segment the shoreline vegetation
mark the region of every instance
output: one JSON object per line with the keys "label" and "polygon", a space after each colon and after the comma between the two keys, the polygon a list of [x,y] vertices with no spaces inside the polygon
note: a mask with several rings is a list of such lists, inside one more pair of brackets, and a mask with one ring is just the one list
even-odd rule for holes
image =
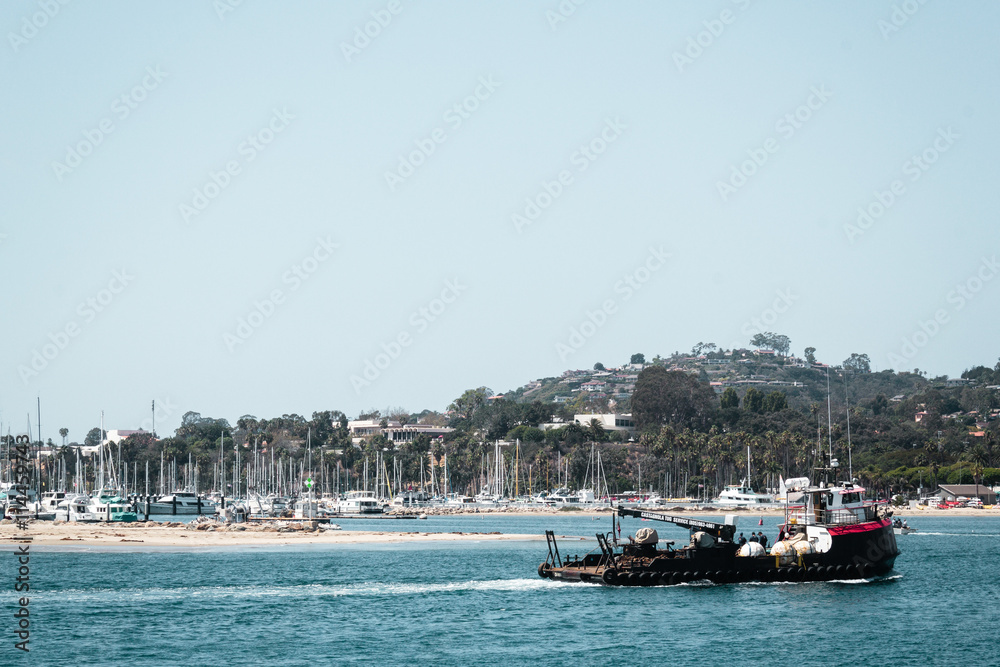
{"label": "shoreline vegetation", "polygon": [[635,497],[655,493],[665,498],[715,498],[735,483],[774,492],[783,478],[813,477],[827,467],[865,488],[870,496],[899,502],[957,495],[939,486],[971,484],[984,504],[996,502],[991,486],[1000,488],[1000,364],[969,369],[959,378],[926,378],[920,372],[871,371],[867,355],[854,353],[838,367],[818,362],[811,346],[802,358],[790,354],[787,336],[768,333],[754,336],[751,347],[720,350],[714,343],[699,343],[690,351],[648,361],[638,352],[620,366],[570,370],[499,395],[485,385],[465,390],[444,410],[409,411],[401,406],[362,410],[353,420],[340,410],[313,411],[311,418],[294,413],[268,419],[245,414],[234,422],[186,411],[173,435],[160,438],[152,431],[90,429],[81,444],[67,441],[69,430],[59,429],[64,444],[35,440],[28,452],[37,465],[30,486],[37,492],[71,489],[93,492],[107,486],[123,496],[165,496],[179,490],[253,504],[253,497],[295,499],[307,491],[325,499],[364,489],[386,501],[411,492],[433,497],[540,498],[538,494],[588,491],[594,497]]}
{"label": "shoreline vegetation", "polygon": [[[0,541],[10,543],[19,538],[30,537],[32,545],[70,548],[79,547],[210,547],[361,544],[378,545],[424,542],[533,541],[545,539],[543,534],[465,531],[430,532],[425,529],[434,525],[420,520],[413,521],[413,530],[390,530],[366,531],[350,530],[351,519],[344,520],[340,529],[328,528],[320,523],[290,519],[281,522],[225,524],[206,518],[185,524],[173,521],[121,523],[60,523],[31,521],[27,530],[20,530],[9,520],[0,521]],[[436,516],[482,516],[499,515],[525,517],[568,516],[609,518],[611,510],[582,509],[578,511],[498,508],[473,512],[448,511]],[[764,518],[775,519],[784,516],[781,509],[731,510],[715,507],[671,508],[649,510],[660,513],[706,515],[736,514],[742,519]],[[911,518],[926,517],[1000,517],[1000,507],[990,509],[893,509],[894,516]],[[590,539],[585,537],[563,535],[561,539]],[[773,528],[774,522],[768,521],[766,525]]]}

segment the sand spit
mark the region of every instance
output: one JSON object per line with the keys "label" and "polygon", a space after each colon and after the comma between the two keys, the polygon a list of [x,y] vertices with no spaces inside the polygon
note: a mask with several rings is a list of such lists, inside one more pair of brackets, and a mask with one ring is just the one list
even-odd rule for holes
{"label": "sand spit", "polygon": [[266,546],[306,544],[378,544],[422,542],[541,540],[544,536],[536,535],[466,532],[437,533],[418,531],[365,531],[335,530],[307,522],[290,521],[279,525],[236,524],[227,526],[210,520],[186,525],[175,522],[151,522],[91,524],[31,522],[27,530],[18,530],[14,525],[0,525],[0,542],[12,544],[21,536],[30,536],[32,546],[60,546],[70,548],[78,546],[181,547]]}

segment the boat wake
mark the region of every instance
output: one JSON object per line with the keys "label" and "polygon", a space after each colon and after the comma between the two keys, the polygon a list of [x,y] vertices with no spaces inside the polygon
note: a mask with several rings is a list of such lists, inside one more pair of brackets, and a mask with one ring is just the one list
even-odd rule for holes
{"label": "boat wake", "polygon": [[[869,584],[879,584],[899,580],[904,576],[900,574],[894,574],[888,576],[863,579],[835,579],[820,581],[797,581],[763,582],[758,581],[752,582],[741,582],[736,586],[788,586],[811,585],[836,584],[858,585]],[[696,585],[707,586],[729,586],[733,584],[714,584],[710,582],[691,582]],[[693,585],[691,584],[681,584],[681,586],[686,585]]]}
{"label": "boat wake", "polygon": [[370,582],[341,585],[313,584],[284,586],[243,586],[197,587],[108,590],[70,590],[53,593],[61,601],[89,603],[128,603],[135,604],[168,602],[174,600],[241,600],[292,597],[298,598],[407,596],[476,591],[503,592],[524,592],[542,589],[562,588],[579,590],[579,586],[566,582],[556,582],[535,578],[507,580],[476,580],[440,583],[392,583]]}
{"label": "boat wake", "polygon": [[982,533],[971,532],[967,533],[933,532],[925,532],[920,531],[911,533],[906,536],[945,536],[968,537],[1000,537],[1000,534]]}

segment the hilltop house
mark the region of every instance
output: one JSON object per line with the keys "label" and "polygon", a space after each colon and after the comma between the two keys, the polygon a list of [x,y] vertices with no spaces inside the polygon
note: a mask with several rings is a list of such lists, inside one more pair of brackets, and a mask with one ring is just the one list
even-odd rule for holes
{"label": "hilltop house", "polygon": [[591,380],[581,384],[581,389],[592,392],[604,391],[606,387],[606,382],[597,380]]}

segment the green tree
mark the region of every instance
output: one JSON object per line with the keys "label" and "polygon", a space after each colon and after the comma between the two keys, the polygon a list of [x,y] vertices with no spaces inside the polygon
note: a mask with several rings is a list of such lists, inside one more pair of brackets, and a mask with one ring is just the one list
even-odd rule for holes
{"label": "green tree", "polygon": [[789,337],[785,335],[772,335],[771,343],[774,350],[782,356],[786,356],[790,348],[791,342]]}
{"label": "green tree", "polygon": [[722,409],[739,408],[739,395],[732,386],[725,389],[720,398],[720,405]]}
{"label": "green tree", "polygon": [[640,353],[636,353],[631,356],[630,361],[631,364],[645,364],[645,359],[644,354]]}
{"label": "green tree", "polygon": [[604,371],[606,370],[604,364],[600,362],[598,362],[594,364],[593,369],[596,371]]}
{"label": "green tree", "polygon": [[810,364],[816,364],[816,359],[815,354],[816,348],[814,347],[808,347],[804,349],[805,360]]}
{"label": "green tree", "polygon": [[867,354],[852,353],[849,358],[843,362],[843,366],[845,369],[852,370],[858,373],[870,373],[870,360]]}
{"label": "green tree", "polygon": [[643,429],[651,425],[656,427],[666,424],[697,429],[706,428],[714,415],[715,395],[710,387],[684,372],[667,370],[661,366],[651,366],[644,369],[639,373],[632,399],[632,411],[638,427]]}
{"label": "green tree", "polygon": [[83,444],[88,447],[95,447],[102,443],[102,433],[100,428],[95,427],[88,431]]}
{"label": "green tree", "polygon": [[66,446],[66,440],[68,433],[69,432],[67,428],[64,427],[59,429],[59,433],[63,440],[63,446]]}
{"label": "green tree", "polygon": [[602,422],[596,418],[590,419],[589,428],[589,432],[592,439],[597,442],[603,442],[606,438],[605,431]]}
{"label": "green tree", "polygon": [[763,402],[763,411],[769,413],[778,412],[787,408],[788,406],[786,394],[779,391],[772,391],[765,396]]}
{"label": "green tree", "polygon": [[487,398],[493,395],[492,390],[484,386],[478,388],[466,390],[461,396],[457,398],[449,405],[449,409],[455,412],[460,418],[471,420],[477,411],[485,405]]}
{"label": "green tree", "polygon": [[774,334],[767,332],[760,332],[753,336],[750,342],[751,345],[759,349],[772,349],[772,338]]}
{"label": "green tree", "polygon": [[744,396],[743,401],[744,409],[753,413],[759,413],[763,411],[764,405],[764,394],[754,387],[750,387]]}
{"label": "green tree", "polygon": [[716,344],[712,343],[708,343],[698,342],[692,349],[692,356],[698,357],[704,353],[709,353],[714,352],[717,348]]}

